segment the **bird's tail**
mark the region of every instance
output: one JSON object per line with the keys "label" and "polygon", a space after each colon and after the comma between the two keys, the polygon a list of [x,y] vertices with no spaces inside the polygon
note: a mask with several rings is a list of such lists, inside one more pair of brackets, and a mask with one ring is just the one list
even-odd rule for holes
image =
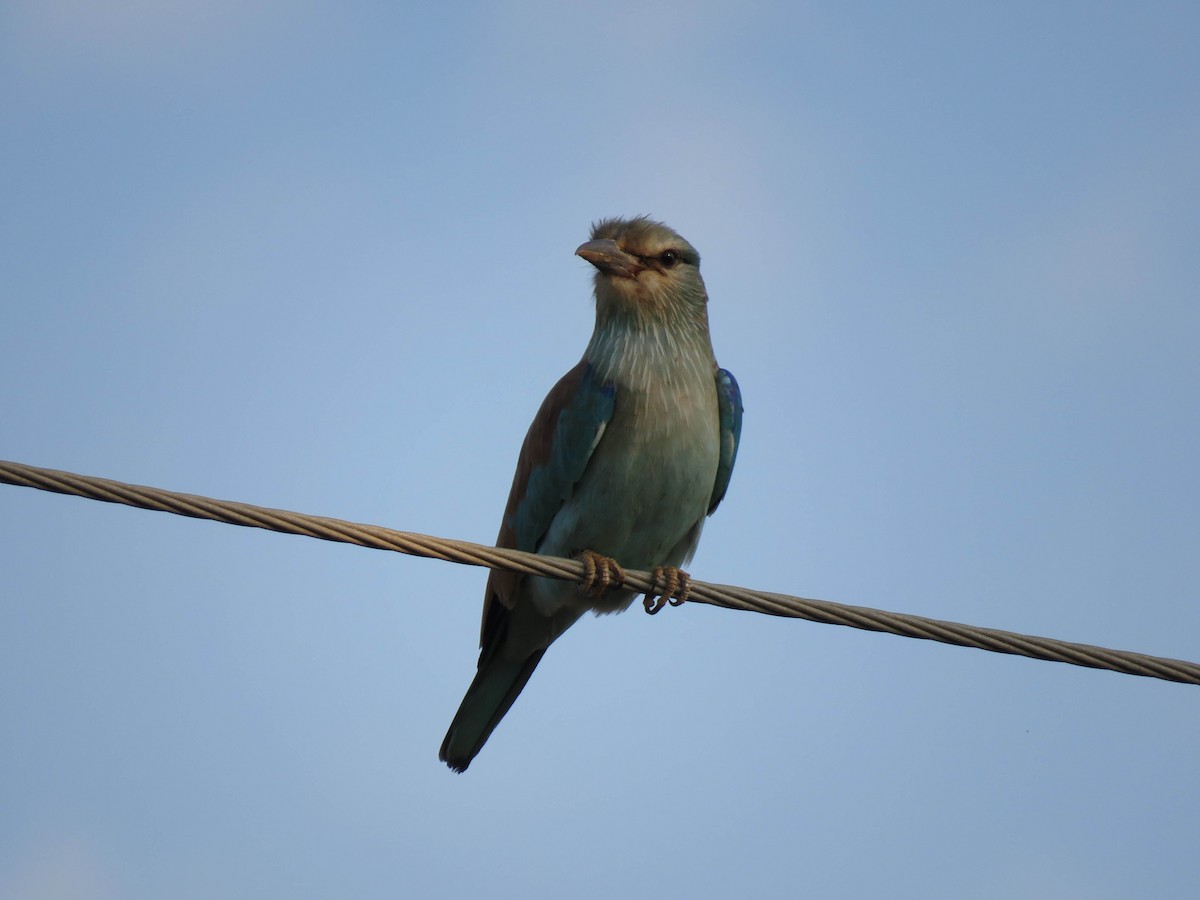
{"label": "bird's tail", "polygon": [[505,660],[502,653],[495,653],[481,662],[479,669],[464,697],[441,746],[439,758],[457,772],[463,772],[482,748],[491,734],[522,691],[546,651],[543,647],[521,662]]}

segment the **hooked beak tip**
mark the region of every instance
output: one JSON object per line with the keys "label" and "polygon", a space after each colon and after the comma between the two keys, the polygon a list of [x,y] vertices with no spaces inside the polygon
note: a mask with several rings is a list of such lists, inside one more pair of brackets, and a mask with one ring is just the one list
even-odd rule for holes
{"label": "hooked beak tip", "polygon": [[603,274],[630,278],[635,277],[644,267],[639,258],[623,250],[615,241],[608,239],[599,239],[586,242],[578,247],[575,253],[593,265]]}

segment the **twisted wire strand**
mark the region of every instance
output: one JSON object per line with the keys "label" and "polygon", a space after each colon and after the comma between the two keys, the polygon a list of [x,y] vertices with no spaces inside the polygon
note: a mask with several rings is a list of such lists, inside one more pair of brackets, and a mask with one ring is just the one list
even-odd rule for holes
{"label": "twisted wire strand", "polygon": [[[576,560],[547,556],[322,517],[187,494],[0,460],[0,482],[193,517],[466,564],[579,582],[584,580],[585,566]],[[839,625],[997,652],[1189,684],[1200,684],[1200,664],[1184,661],[844,604],[692,580],[688,600],[733,609]],[[657,593],[654,574],[626,569],[623,586],[642,593]]]}

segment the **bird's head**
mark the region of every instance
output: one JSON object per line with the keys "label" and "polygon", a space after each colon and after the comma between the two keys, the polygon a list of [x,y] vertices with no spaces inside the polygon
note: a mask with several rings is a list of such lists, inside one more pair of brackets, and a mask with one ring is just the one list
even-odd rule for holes
{"label": "bird's head", "polygon": [[610,218],[593,224],[590,240],[581,245],[575,253],[596,267],[595,290],[598,317],[602,320],[621,320],[638,323],[671,321],[677,317],[707,323],[707,294],[699,270],[700,255],[686,240],[665,224],[641,216],[630,219]]}

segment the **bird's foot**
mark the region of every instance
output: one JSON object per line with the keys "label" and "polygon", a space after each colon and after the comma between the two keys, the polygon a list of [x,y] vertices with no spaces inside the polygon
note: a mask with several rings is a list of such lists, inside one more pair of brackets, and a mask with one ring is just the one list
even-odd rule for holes
{"label": "bird's foot", "polygon": [[654,569],[654,587],[646,593],[643,602],[646,613],[653,615],[659,612],[668,602],[673,606],[678,606],[686,602],[691,590],[690,574],[673,566],[661,566]]}
{"label": "bird's foot", "polygon": [[606,591],[623,583],[625,576],[624,571],[615,560],[590,550],[582,550],[576,557],[585,566],[584,580],[580,587],[581,591],[594,597],[602,596]]}

